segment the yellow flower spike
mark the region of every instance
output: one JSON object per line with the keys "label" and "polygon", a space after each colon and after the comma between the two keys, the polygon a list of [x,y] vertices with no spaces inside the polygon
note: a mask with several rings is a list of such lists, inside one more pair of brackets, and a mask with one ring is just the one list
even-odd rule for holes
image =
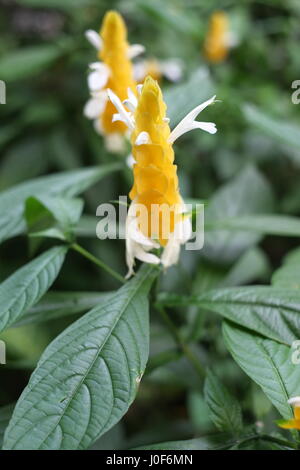
{"label": "yellow flower spike", "polygon": [[294,419],[284,420],[278,420],[277,423],[278,426],[284,429],[293,429],[300,430],[300,397],[293,397],[288,400],[289,404],[293,406],[294,412]]}
{"label": "yellow flower spike", "polygon": [[[110,68],[110,73],[106,87],[110,89],[122,100],[126,100],[128,87],[135,91],[136,84],[133,78],[133,70],[131,62],[128,55],[129,47],[127,40],[127,32],[125,24],[122,18],[117,12],[109,11],[104,18],[102,27],[100,31],[100,35],[103,41],[103,47],[99,54],[99,58]],[[111,102],[107,101],[104,111],[101,118],[104,132],[108,134],[118,132],[124,134],[127,128],[123,122],[111,122],[115,109]]]}
{"label": "yellow flower spike", "polygon": [[229,50],[229,21],[228,17],[226,13],[222,11],[217,11],[212,14],[210,20],[209,29],[205,40],[204,49],[204,53],[207,60],[213,63],[217,63],[225,60],[228,54]]}
{"label": "yellow flower spike", "polygon": [[[163,219],[157,228],[159,241],[162,246],[165,246],[170,233],[174,231],[176,205],[181,205],[182,201],[179,193],[176,167],[173,163],[174,159],[174,152],[172,146],[168,141],[171,132],[169,125],[166,121],[166,106],[163,100],[161,90],[157,83],[151,77],[147,77],[142,90],[134,116],[135,120],[135,128],[131,136],[132,150],[133,156],[137,163],[134,167],[134,184],[129,196],[133,200],[138,204],[144,204],[148,209],[148,216],[147,231],[143,232],[143,227],[140,227],[145,236],[150,237],[153,231],[151,220],[151,204],[166,204],[170,209],[170,220],[169,225],[163,225]],[[147,133],[148,144],[144,144],[148,159],[146,166],[144,161],[140,164],[140,154],[143,153],[143,145],[139,144],[138,137],[142,133]],[[164,157],[158,163],[157,159],[157,151]],[[170,208],[174,205],[174,209]]]}
{"label": "yellow flower spike", "polygon": [[123,101],[127,96],[129,87],[134,95],[136,92],[136,83],[133,76],[133,66],[131,59],[145,50],[141,45],[129,45],[127,41],[127,33],[126,26],[120,14],[114,11],[110,11],[105,14],[99,34],[97,32],[90,30],[86,32],[86,36],[89,41],[97,50],[99,62],[90,63],[90,72],[88,77],[88,81],[91,97],[85,106],[84,113],[86,117],[94,120],[96,130],[105,137],[106,143],[109,150],[119,152],[124,148],[124,135],[127,130],[127,128],[123,122],[116,121],[112,118],[116,110],[107,97],[107,89],[111,89]]}
{"label": "yellow flower spike", "polygon": [[[161,90],[157,82],[148,76],[143,85],[138,85],[138,96],[131,94],[125,102],[132,112],[127,111],[118,96],[114,94],[112,90],[107,91],[109,98],[119,112],[113,117],[126,124],[131,134],[132,153],[134,161],[133,171],[134,175],[134,183],[129,195],[131,200],[126,222],[126,259],[129,270],[128,276],[132,275],[135,258],[148,263],[158,264],[162,263],[165,268],[177,263],[180,252],[180,246],[186,242],[191,236],[191,220],[186,214],[186,207],[181,197],[178,185],[177,168],[174,164],[174,157],[173,144],[178,137],[193,129],[201,129],[214,135],[217,129],[214,123],[194,121],[199,113],[215,101],[213,97],[195,108],[171,131],[166,113],[167,108],[164,102]],[[161,258],[150,251],[163,247]]]}

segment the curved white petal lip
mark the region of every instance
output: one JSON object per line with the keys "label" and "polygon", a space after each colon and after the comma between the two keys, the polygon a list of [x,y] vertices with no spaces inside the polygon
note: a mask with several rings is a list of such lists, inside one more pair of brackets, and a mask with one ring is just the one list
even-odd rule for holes
{"label": "curved white petal lip", "polygon": [[202,122],[195,121],[195,119],[201,111],[202,111],[208,106],[215,102],[216,95],[212,97],[212,98],[203,103],[199,105],[195,108],[184,118],[182,120],[174,129],[171,133],[169,137],[169,142],[174,143],[180,136],[189,131],[193,129],[199,128],[213,134],[217,131],[216,127],[214,123],[210,123]]}
{"label": "curved white petal lip", "polygon": [[100,36],[96,31],[92,30],[87,30],[85,33],[86,38],[98,51],[101,50],[103,42],[101,37]]}
{"label": "curved white petal lip", "polygon": [[[97,68],[92,67],[92,71],[89,73],[88,78],[88,85],[89,89],[93,92],[102,90],[105,86],[107,83],[109,76],[110,72],[108,67],[104,64],[98,63]],[[96,64],[91,64],[94,65]]]}
{"label": "curved white petal lip", "polygon": [[138,145],[150,144],[151,142],[151,140],[148,132],[144,131],[137,136],[137,137],[135,141],[135,145],[140,146]]}
{"label": "curved white petal lip", "polygon": [[145,48],[143,45],[139,44],[133,44],[129,46],[128,51],[128,58],[131,59],[132,59],[145,52]]}
{"label": "curved white petal lip", "polygon": [[114,120],[120,120],[124,122],[130,130],[134,130],[134,120],[126,110],[124,106],[119,98],[112,90],[108,89],[107,90],[108,97],[116,108],[118,112],[117,115],[114,115]]}
{"label": "curved white petal lip", "polygon": [[288,404],[289,404],[295,407],[300,407],[300,396],[295,396],[297,397],[292,397],[288,400]]}

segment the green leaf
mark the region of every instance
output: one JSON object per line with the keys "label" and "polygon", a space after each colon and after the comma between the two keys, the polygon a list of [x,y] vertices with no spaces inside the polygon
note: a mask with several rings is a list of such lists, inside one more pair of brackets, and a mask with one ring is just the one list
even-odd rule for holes
{"label": "green leaf", "polygon": [[78,198],[73,198],[51,197],[43,195],[38,197],[31,197],[26,200],[25,207],[25,218],[27,223],[28,231],[31,236],[46,236],[71,241],[73,236],[73,230],[76,224],[79,220],[83,209],[83,200]]}
{"label": "green leaf", "polygon": [[7,427],[13,411],[15,404],[9,404],[11,405],[7,405],[0,408],[0,448],[1,448],[3,443],[3,439],[6,427]]}
{"label": "green leaf", "polygon": [[15,272],[10,277],[0,284],[0,332],[11,326],[25,316],[28,309],[38,302],[38,301],[49,288],[56,278],[61,268],[64,261],[67,248],[62,246],[52,248],[39,256]]}
{"label": "green leaf", "polygon": [[209,291],[203,294],[187,297],[181,296],[174,294],[160,294],[159,301],[168,306],[173,306],[196,305],[219,314],[231,321],[254,331],[262,335],[280,342],[284,344],[289,345],[300,337],[300,294],[297,290],[291,289],[276,288],[267,286],[253,286],[249,287],[244,287],[217,289]]}
{"label": "green leaf", "polygon": [[[272,211],[273,201],[272,193],[269,185],[262,175],[253,166],[249,166],[244,169],[232,180],[216,192],[205,212],[205,223],[206,227],[228,218],[244,216],[248,214],[264,213]],[[216,230],[209,233],[205,240],[204,248],[202,252],[204,256],[217,263],[231,263],[238,259],[241,254],[260,240],[260,233],[256,233],[252,230],[240,228],[234,233],[225,229]]]}
{"label": "green leaf", "polygon": [[26,312],[26,316],[24,316],[14,324],[17,326],[27,324],[47,321],[66,316],[73,315],[87,311],[100,303],[105,301],[112,296],[112,292],[106,292],[102,293],[94,292],[58,292],[52,291],[45,294],[39,303]]}
{"label": "green leaf", "polygon": [[225,287],[235,286],[250,283],[256,280],[260,280],[266,278],[270,271],[270,265],[267,257],[261,248],[253,247],[244,253],[231,268],[223,279],[219,282],[218,286]]}
{"label": "green leaf", "polygon": [[[210,98],[214,93],[214,85],[209,75],[209,70],[201,68],[195,71],[185,83],[174,85],[164,91],[164,99],[167,105],[167,115],[170,120],[170,124],[172,128],[175,126],[196,106]],[[201,83],[201,87],[199,87],[199,83]]]}
{"label": "green leaf", "polygon": [[279,288],[283,288],[300,289],[300,249],[298,248],[289,253],[284,259],[284,263],[283,266],[275,271],[272,277],[272,283],[275,287]]}
{"label": "green leaf", "polygon": [[62,196],[69,198],[76,196],[101,179],[112,172],[120,169],[120,164],[110,164],[99,167],[94,167],[66,172],[38,178],[18,185],[0,193],[0,242],[19,234],[25,229],[25,222],[23,218],[23,208],[25,200],[31,196],[39,196],[43,195],[58,196]]}
{"label": "green leaf", "polygon": [[220,431],[228,431],[235,435],[240,433],[243,428],[241,407],[237,400],[232,396],[220,381],[216,375],[210,370],[207,374],[204,387],[204,392],[205,400],[210,410],[210,415],[212,420]]}
{"label": "green leaf", "polygon": [[241,231],[256,232],[260,234],[269,235],[299,237],[300,235],[300,218],[289,216],[261,214],[259,215],[232,217],[226,219],[214,221],[207,223],[205,230],[228,230],[229,232],[236,231]]}
{"label": "green leaf", "polygon": [[2,80],[9,82],[16,80],[25,79],[33,76],[39,73],[47,67],[51,65],[54,61],[64,53],[64,49],[56,45],[43,44],[35,46],[21,48],[14,51],[10,51],[0,59],[0,75]]}
{"label": "green leaf", "polygon": [[260,336],[229,323],[225,322],[223,332],[226,345],[235,360],[248,376],[259,385],[279,412],[285,419],[289,419],[293,417],[292,407],[286,402],[290,397],[299,395],[300,371],[299,365],[293,364],[291,356],[293,352],[290,347]]}
{"label": "green leaf", "polygon": [[51,343],[42,356],[26,388],[19,399],[5,436],[4,449],[85,449],[121,419],[134,399],[147,362],[149,345],[148,292],[158,270],[149,265],[142,267],[136,276],[108,299],[76,321]]}
{"label": "green leaf", "polygon": [[160,443],[139,447],[135,450],[218,450],[225,449],[233,445],[235,442],[229,434],[221,433],[220,434],[204,436],[200,438],[196,439],[184,440],[176,441],[172,441]]}
{"label": "green leaf", "polygon": [[292,123],[289,123],[282,119],[277,119],[269,116],[262,111],[257,107],[253,105],[248,104],[243,106],[243,111],[247,121],[251,124],[258,128],[262,133],[269,136],[273,138],[279,142],[286,145],[291,146],[299,150],[300,148],[299,134],[300,130],[299,126]]}

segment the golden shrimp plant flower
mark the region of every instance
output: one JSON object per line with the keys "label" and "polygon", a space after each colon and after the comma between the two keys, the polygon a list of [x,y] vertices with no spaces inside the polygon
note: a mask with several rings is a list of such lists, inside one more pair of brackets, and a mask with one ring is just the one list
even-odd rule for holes
{"label": "golden shrimp plant flower", "polygon": [[294,419],[284,420],[278,420],[277,423],[281,428],[288,429],[293,429],[300,430],[300,396],[296,396],[298,397],[293,397],[288,400],[288,403],[293,406],[294,412]]}
{"label": "golden shrimp plant flower", "polygon": [[105,14],[99,34],[95,31],[89,30],[85,33],[89,42],[97,49],[99,61],[89,64],[90,71],[88,75],[88,84],[91,96],[84,108],[84,113],[87,118],[94,120],[95,130],[104,136],[107,148],[113,152],[121,152],[124,148],[124,136],[127,130],[126,126],[121,122],[113,122],[112,117],[115,111],[113,105],[107,98],[107,88],[113,90],[123,101],[127,95],[128,87],[135,91],[136,87],[133,71],[132,58],[144,51],[143,46],[137,44],[133,45],[129,45],[127,38],[127,33],[126,26],[120,14],[114,11],[110,11]]}
{"label": "golden shrimp plant flower", "polygon": [[229,19],[227,14],[223,11],[216,11],[211,15],[210,19],[208,32],[205,40],[204,47],[204,54],[208,61],[213,63],[217,63],[221,62],[226,59],[229,51],[230,46],[233,45],[233,36],[230,32],[229,25]]}
{"label": "golden shrimp plant flower", "polygon": [[[180,252],[180,246],[190,238],[192,233],[191,222],[186,212],[186,207],[179,191],[177,172],[177,167],[174,163],[174,155],[173,144],[179,136],[193,129],[201,129],[213,134],[217,131],[214,123],[194,121],[200,112],[215,101],[215,97],[196,107],[171,131],[169,125],[169,120],[166,115],[166,105],[163,100],[162,92],[157,82],[148,76],[143,85],[137,85],[138,92],[137,96],[129,89],[129,98],[122,103],[113,91],[109,90],[108,95],[118,112],[114,115],[113,120],[122,122],[126,124],[131,134],[132,154],[135,162],[133,166],[134,183],[129,195],[131,200],[126,222],[126,259],[129,270],[127,277],[133,274],[135,259],[154,264],[162,263],[165,268],[177,263]],[[150,251],[163,249],[161,256]]]}

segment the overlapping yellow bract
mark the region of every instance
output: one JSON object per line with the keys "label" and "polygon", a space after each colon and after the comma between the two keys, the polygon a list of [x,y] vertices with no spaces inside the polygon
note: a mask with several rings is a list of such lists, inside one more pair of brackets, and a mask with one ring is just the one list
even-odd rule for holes
{"label": "overlapping yellow bract", "polygon": [[295,406],[294,409],[294,419],[286,420],[281,420],[277,421],[277,423],[281,428],[286,429],[295,429],[300,430],[300,408],[299,406]]}
{"label": "overlapping yellow bract", "polygon": [[[172,206],[180,205],[182,202],[178,187],[177,166],[173,164],[174,160],[174,152],[172,146],[168,141],[170,134],[170,127],[164,118],[166,117],[166,105],[163,100],[162,94],[159,86],[157,82],[148,76],[145,80],[135,113],[135,128],[131,136],[132,148],[132,153],[134,158],[137,163],[134,166],[134,184],[129,196],[133,200],[137,203],[142,204],[148,209],[148,216],[147,231],[143,230],[143,223],[140,227],[145,236],[151,237],[155,232],[159,240],[160,244],[164,246],[167,242],[168,234],[173,232],[175,223],[179,220],[180,215],[177,212],[178,207],[172,209]],[[163,204],[167,205],[170,210],[170,219],[161,215],[155,228],[151,220],[151,209],[154,204],[161,206]],[[137,138],[141,132],[148,132],[150,139],[150,143],[139,145],[135,144]]]}
{"label": "overlapping yellow bract", "polygon": [[228,42],[229,22],[228,17],[226,13],[222,11],[217,11],[211,16],[210,21],[209,30],[205,42],[204,49],[204,53],[207,59],[211,62],[217,63],[223,61],[227,57],[228,53]]}
{"label": "overlapping yellow bract", "polygon": [[[121,16],[116,11],[110,11],[105,14],[100,32],[100,35],[103,41],[103,46],[99,54],[99,58],[110,68],[110,75],[106,87],[110,89],[122,100],[127,98],[128,88],[131,88],[134,93],[136,89],[136,84],[133,78],[133,69],[131,61],[128,57],[129,45],[127,41],[127,31],[126,26]],[[116,111],[114,105],[108,100],[101,118],[103,130],[107,134],[116,132],[125,133],[127,128],[123,122],[112,122],[113,115]]]}

